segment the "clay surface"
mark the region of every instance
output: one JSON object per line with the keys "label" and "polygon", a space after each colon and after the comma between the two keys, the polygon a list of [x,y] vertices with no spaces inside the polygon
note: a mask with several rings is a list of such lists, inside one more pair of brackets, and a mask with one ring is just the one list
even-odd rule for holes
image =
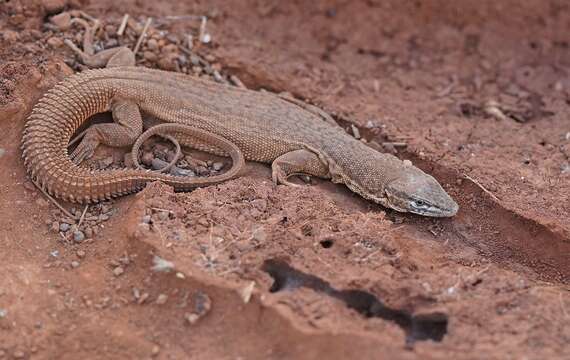
{"label": "clay surface", "polygon": [[[183,359],[344,359],[354,357],[365,359],[570,359],[570,94],[569,3],[561,0],[443,1],[279,1],[235,0],[181,1],[109,0],[35,1],[11,0],[0,3],[0,282],[0,359]],[[249,163],[242,178],[182,195],[157,182],[138,194],[85,210],[90,215],[81,221],[92,230],[82,238],[64,225],[66,217],[29,181],[21,160],[20,141],[26,118],[37,99],[60,79],[81,68],[63,42],[66,37],[78,43],[84,29],[51,16],[80,10],[115,27],[126,12],[141,26],[148,15],[165,30],[181,39],[200,25],[196,20],[164,21],[168,15],[206,15],[212,41],[193,50],[226,79],[236,76],[249,88],[291,93],[323,108],[354,136],[354,128],[369,145],[407,159],[436,177],[461,206],[453,219],[431,219],[394,212],[366,201],[342,187],[316,179],[300,189],[273,185],[267,165]],[[137,57],[139,64],[192,73],[192,65],[181,64],[179,47],[145,43]],[[124,149],[100,148],[90,165],[111,166],[122,163]],[[84,212],[83,206],[61,203],[73,215]],[[97,44],[113,43],[98,32]],[[109,121],[106,114],[95,121]]]}

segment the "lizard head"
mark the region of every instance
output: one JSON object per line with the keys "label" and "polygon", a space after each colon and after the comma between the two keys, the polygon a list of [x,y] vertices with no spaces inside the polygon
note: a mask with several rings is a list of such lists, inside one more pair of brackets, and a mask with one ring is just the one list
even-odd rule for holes
{"label": "lizard head", "polygon": [[390,207],[401,212],[409,212],[425,216],[438,217],[450,217],[455,215],[459,208],[458,204],[452,199],[435,179],[414,166],[407,165],[405,171],[395,179],[389,182],[384,189],[385,195],[385,199]]}

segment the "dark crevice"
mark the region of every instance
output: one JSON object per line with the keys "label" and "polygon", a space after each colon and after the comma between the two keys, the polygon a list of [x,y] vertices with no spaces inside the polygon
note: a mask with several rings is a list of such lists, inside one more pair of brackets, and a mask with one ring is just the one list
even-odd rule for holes
{"label": "dark crevice", "polygon": [[338,290],[334,288],[327,282],[313,275],[307,274],[293,268],[283,261],[271,259],[264,262],[262,270],[268,273],[274,280],[269,292],[290,291],[303,287],[309,288],[317,292],[322,293],[344,302],[347,307],[356,311],[366,318],[378,317],[395,323],[403,329],[406,335],[406,344],[411,345],[416,341],[426,340],[441,341],[447,332],[448,316],[442,313],[414,315],[405,310],[393,309],[386,306],[374,294],[361,290]]}

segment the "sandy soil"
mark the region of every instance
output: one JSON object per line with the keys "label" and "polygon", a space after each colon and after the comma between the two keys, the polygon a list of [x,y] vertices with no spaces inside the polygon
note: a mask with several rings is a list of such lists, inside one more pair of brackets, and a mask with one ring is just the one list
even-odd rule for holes
{"label": "sandy soil", "polygon": [[[569,51],[570,7],[565,0],[493,1],[267,1],[251,0],[167,1],[9,0],[0,4],[0,176],[0,359],[142,359],[314,359],[318,358],[469,359],[561,359],[570,357],[570,105]],[[79,9],[115,27],[127,12],[141,25],[148,15],[160,20],[169,15],[207,15],[212,42],[194,49],[226,77],[234,74],[250,88],[289,92],[326,109],[352,134],[354,125],[370,145],[408,159],[437,178],[462,207],[453,219],[429,219],[392,212],[362,199],[340,186],[313,178],[311,187],[291,188],[271,185],[268,165],[249,164],[244,178],[179,195],[158,182],[140,193],[89,209],[93,233],[76,243],[60,228],[63,214],[36,189],[25,174],[20,151],[21,132],[32,106],[47,89],[80,67],[61,39],[81,40],[82,28],[55,29],[50,16]],[[198,29],[196,20],[167,21],[164,30],[181,37]],[[156,55],[139,53],[140,65],[168,67],[163,46]],[[121,151],[101,148],[96,157],[120,164]],[[74,214],[83,212],[83,206],[62,204]],[[98,37],[102,47],[115,41]]]}

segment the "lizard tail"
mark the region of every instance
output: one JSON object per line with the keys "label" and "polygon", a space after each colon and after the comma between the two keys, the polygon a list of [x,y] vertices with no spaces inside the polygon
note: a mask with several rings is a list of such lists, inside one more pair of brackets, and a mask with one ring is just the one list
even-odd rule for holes
{"label": "lizard tail", "polygon": [[83,203],[97,202],[139,191],[149,182],[159,180],[174,187],[177,192],[222,182],[236,176],[244,163],[243,155],[235,145],[224,139],[214,139],[212,134],[204,134],[192,128],[181,126],[169,130],[186,135],[198,136],[199,140],[215,140],[215,145],[231,156],[234,162],[232,168],[226,173],[206,178],[195,178],[175,176],[137,169],[93,170],[78,166],[72,162],[69,156],[68,147],[71,137],[90,116],[107,110],[109,102],[115,93],[112,81],[105,76],[104,70],[91,70],[64,80],[46,93],[34,108],[27,121],[22,137],[22,155],[25,166],[31,179],[53,196],[68,201]]}

